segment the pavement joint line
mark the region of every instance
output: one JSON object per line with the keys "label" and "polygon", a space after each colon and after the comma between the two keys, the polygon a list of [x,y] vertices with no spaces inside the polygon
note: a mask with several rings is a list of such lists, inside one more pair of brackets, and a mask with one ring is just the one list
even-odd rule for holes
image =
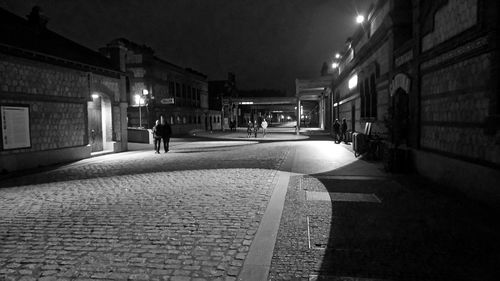
{"label": "pavement joint line", "polygon": [[238,277],[238,280],[247,281],[267,281],[267,279],[271,265],[272,258],[279,228],[288,186],[290,178],[290,173],[284,172],[277,172],[277,182],[275,186],[271,197],[253,242],[251,245],[241,271]]}

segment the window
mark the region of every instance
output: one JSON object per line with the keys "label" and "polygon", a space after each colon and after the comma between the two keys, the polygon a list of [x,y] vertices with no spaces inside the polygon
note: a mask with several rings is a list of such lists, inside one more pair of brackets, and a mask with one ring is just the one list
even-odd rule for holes
{"label": "window", "polygon": [[375,61],[365,67],[360,73],[359,81],[360,107],[360,117],[364,119],[370,119],[372,120],[377,118],[378,97],[377,96],[377,82],[376,80],[379,74],[379,64]]}
{"label": "window", "polygon": [[377,118],[377,105],[378,107],[377,97],[376,86],[375,75],[373,72],[370,77],[370,115],[369,117]]}
{"label": "window", "polygon": [[171,97],[175,96],[175,87],[174,82],[169,82],[169,97]]}
{"label": "window", "polygon": [[180,85],[179,83],[175,83],[175,95],[176,97],[180,97],[181,96]]}
{"label": "window", "polygon": [[368,77],[364,78],[363,82],[360,83],[360,108],[361,118],[377,118],[377,96],[376,87],[375,74],[373,73]]}

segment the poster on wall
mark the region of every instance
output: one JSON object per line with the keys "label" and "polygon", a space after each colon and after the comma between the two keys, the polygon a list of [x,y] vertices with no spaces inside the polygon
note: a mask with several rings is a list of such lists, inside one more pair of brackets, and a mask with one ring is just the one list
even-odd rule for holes
{"label": "poster on wall", "polygon": [[2,139],[3,149],[7,149],[26,148],[31,146],[30,134],[29,113],[29,106],[0,106],[0,110],[2,126]]}

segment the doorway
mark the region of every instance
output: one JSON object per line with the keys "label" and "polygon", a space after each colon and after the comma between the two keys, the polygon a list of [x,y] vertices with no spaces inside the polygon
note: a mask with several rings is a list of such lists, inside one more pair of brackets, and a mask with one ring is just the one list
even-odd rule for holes
{"label": "doorway", "polygon": [[88,101],[88,142],[91,147],[91,153],[113,150],[112,124],[111,103],[109,99],[105,96],[100,94],[92,94],[92,101]]}

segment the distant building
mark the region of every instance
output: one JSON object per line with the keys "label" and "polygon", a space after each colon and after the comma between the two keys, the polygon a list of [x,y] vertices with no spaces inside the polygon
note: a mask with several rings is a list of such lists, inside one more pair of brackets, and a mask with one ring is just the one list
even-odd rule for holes
{"label": "distant building", "polygon": [[402,0],[378,0],[369,12],[367,19],[348,42],[339,65],[339,75],[332,85],[334,109],[333,115],[340,119],[345,118],[352,130],[362,132],[368,122],[373,124],[372,132],[384,135],[390,149],[385,158],[386,166],[393,171],[409,165],[421,174],[442,184],[455,187],[474,198],[498,204],[500,197],[498,186],[500,179],[500,109],[498,57],[499,53],[497,41],[498,33],[499,4],[495,1],[479,0],[420,1]]}
{"label": "distant building", "polygon": [[128,75],[129,98],[128,115],[128,126],[135,128],[141,127],[146,128],[151,128],[160,115],[164,115],[172,126],[173,134],[183,134],[195,129],[205,129],[205,121],[210,115],[209,108],[207,76],[189,68],[183,68],[173,64],[154,55],[154,50],[147,46],[138,44],[122,38],[111,41],[104,49],[103,47],[100,51],[111,58],[113,49],[120,48],[119,58]]}
{"label": "distant building", "polygon": [[236,81],[234,73],[228,73],[228,77],[227,80],[223,80],[209,81],[209,107],[214,113],[210,115],[210,120],[214,129],[229,129],[231,122],[237,122],[238,116],[238,105],[231,100],[238,97],[238,90],[236,86]]}
{"label": "distant building", "polygon": [[4,172],[32,168],[90,157],[93,152],[97,153],[104,151],[114,152],[127,150],[126,114],[127,98],[125,90],[125,75],[113,61],[87,48],[49,30],[46,26],[48,19],[44,16],[39,7],[34,7],[27,20],[0,8],[0,87],[0,113],[2,127],[0,131],[0,171]]}

